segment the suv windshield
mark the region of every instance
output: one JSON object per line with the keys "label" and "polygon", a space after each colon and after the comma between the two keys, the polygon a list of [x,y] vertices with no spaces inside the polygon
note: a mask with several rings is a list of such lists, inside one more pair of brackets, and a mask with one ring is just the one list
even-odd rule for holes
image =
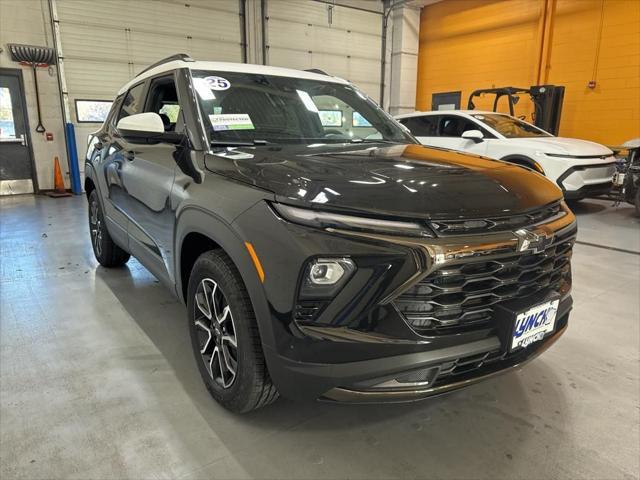
{"label": "suv windshield", "polygon": [[473,117],[491,127],[507,138],[545,137],[550,137],[550,134],[530,124],[506,115],[496,114],[474,114]]}
{"label": "suv windshield", "polygon": [[193,80],[210,138],[215,142],[261,142],[311,144],[318,143],[379,142],[417,143],[401,126],[364,94],[350,85],[345,84],[280,76],[231,72],[193,71]]}

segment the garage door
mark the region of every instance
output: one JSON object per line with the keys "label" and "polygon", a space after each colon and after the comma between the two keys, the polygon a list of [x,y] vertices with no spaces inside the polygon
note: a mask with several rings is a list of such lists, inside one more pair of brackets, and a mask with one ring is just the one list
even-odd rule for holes
{"label": "garage door", "polygon": [[310,0],[267,0],[266,55],[268,65],[304,69],[317,68],[353,82],[378,102],[380,93],[381,43],[382,16],[378,13],[347,7],[330,5]]}
{"label": "garage door", "polygon": [[[180,0],[113,0],[98,2],[91,0],[57,0],[57,9],[66,83],[72,120],[76,125],[78,152],[81,159],[86,149],[86,135],[98,128],[101,122],[92,121],[108,103],[102,105],[95,100],[112,100],[120,87],[144,68],[160,59],[176,53],[187,53],[199,60],[243,62],[243,55],[239,1]],[[79,116],[76,101],[80,110]]]}

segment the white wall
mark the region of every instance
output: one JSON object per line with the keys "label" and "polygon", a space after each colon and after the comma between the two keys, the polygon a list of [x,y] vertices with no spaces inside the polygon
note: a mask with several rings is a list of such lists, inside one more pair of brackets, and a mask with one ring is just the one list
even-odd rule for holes
{"label": "white wall", "polygon": [[11,60],[6,44],[14,43],[53,47],[47,0],[0,0],[0,46],[3,50],[0,54],[0,67],[6,68],[21,69],[23,73],[31,139],[35,160],[37,181],[40,189],[53,189],[53,157],[59,157],[67,188],[70,188],[64,133],[64,126],[60,101],[56,68],[46,69],[38,69],[38,82],[43,124],[49,132],[53,133],[54,141],[47,142],[44,135],[36,132],[37,120],[37,111],[33,75],[30,67],[24,67]]}

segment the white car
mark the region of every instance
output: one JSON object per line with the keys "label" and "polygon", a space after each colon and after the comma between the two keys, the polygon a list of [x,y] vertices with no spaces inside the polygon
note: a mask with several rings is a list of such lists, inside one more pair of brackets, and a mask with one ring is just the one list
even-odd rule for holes
{"label": "white car", "polygon": [[612,185],[612,179],[615,172],[615,160],[613,152],[607,147],[593,142],[570,138],[556,137],[530,124],[506,114],[471,110],[417,112],[396,116],[397,120],[408,128],[422,144],[472,153],[529,167],[543,174],[558,184],[569,201],[608,193]]}

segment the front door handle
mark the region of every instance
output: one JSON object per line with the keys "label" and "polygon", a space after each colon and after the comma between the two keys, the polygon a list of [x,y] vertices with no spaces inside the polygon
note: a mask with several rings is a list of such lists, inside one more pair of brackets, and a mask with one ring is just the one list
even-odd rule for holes
{"label": "front door handle", "polygon": [[125,156],[126,159],[130,161],[133,161],[135,158],[135,152],[133,151],[126,151]]}

